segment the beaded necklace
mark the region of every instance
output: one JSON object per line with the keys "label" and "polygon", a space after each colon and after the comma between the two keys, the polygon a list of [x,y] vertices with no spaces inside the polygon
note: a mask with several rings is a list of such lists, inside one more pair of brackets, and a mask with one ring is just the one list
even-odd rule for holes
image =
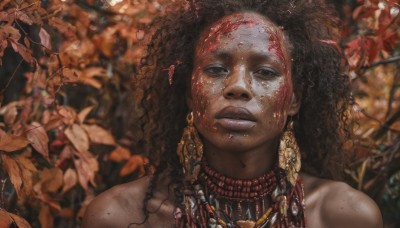
{"label": "beaded necklace", "polygon": [[299,176],[296,182],[295,186],[291,186],[284,177],[283,171],[277,167],[258,178],[250,180],[242,179],[237,179],[224,176],[208,166],[207,161],[203,158],[201,166],[201,172],[197,181],[192,184],[186,184],[182,192],[183,202],[176,208],[175,215],[176,227],[188,227],[237,228],[241,227],[245,228],[282,227],[307,227],[306,224],[304,210],[304,196],[303,187]]}

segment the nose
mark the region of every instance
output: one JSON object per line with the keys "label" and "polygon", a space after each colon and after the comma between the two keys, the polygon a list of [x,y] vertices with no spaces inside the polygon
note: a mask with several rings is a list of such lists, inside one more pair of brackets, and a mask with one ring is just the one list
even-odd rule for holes
{"label": "nose", "polygon": [[231,72],[231,74],[227,77],[226,81],[226,85],[224,89],[223,94],[226,99],[250,100],[252,98],[251,87],[251,78],[247,77],[245,69],[241,67],[236,71]]}

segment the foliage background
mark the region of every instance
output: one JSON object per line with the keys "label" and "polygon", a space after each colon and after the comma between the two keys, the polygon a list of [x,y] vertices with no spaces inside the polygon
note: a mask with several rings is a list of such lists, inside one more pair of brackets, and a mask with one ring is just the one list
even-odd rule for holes
{"label": "foliage background", "polygon": [[[135,98],[135,90],[129,85],[145,48],[147,28],[154,15],[165,13],[164,6],[169,0],[1,0],[0,8],[0,227],[78,227],[87,205],[97,194],[113,186],[152,172],[153,166],[148,162],[147,154],[138,154],[134,149],[140,138],[135,126],[135,109],[130,101]],[[343,40],[339,45],[343,47],[350,66],[350,74],[353,85],[354,106],[353,104],[355,140],[346,144],[354,153],[350,155],[351,163],[347,170],[348,183],[370,195],[379,205],[383,213],[386,227],[400,227],[400,48],[399,41],[400,33],[399,4],[397,0],[341,0],[332,2],[343,20]]]}

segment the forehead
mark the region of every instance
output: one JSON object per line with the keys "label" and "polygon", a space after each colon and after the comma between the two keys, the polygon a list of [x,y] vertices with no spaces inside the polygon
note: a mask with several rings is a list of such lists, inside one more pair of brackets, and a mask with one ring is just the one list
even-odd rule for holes
{"label": "forehead", "polygon": [[202,54],[215,51],[221,48],[227,48],[230,44],[239,43],[239,48],[248,48],[245,44],[250,44],[252,48],[255,44],[259,48],[270,48],[269,45],[273,42],[278,42],[286,47],[287,43],[284,34],[280,28],[267,18],[265,16],[252,12],[241,12],[226,16],[215,22],[208,27],[201,33],[197,47],[197,54]]}

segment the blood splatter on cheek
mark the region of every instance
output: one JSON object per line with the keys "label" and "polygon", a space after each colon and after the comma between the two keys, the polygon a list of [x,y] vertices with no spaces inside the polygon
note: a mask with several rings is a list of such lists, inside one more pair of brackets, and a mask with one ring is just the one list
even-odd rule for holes
{"label": "blood splatter on cheek", "polygon": [[281,84],[274,95],[277,96],[273,99],[276,101],[275,104],[275,108],[274,117],[276,118],[278,126],[282,126],[284,124],[286,115],[289,107],[290,106],[292,90],[292,84],[289,75],[285,75],[283,83]]}
{"label": "blood splatter on cheek", "polygon": [[206,81],[201,77],[197,79],[195,77],[192,81],[192,93],[193,107],[192,105],[194,115],[195,115],[196,124],[201,125],[200,127],[207,130],[211,131],[215,131],[217,129],[216,128],[213,124],[213,122],[208,112],[209,107],[211,103],[209,91],[205,88],[209,88],[208,83],[207,81]]}

